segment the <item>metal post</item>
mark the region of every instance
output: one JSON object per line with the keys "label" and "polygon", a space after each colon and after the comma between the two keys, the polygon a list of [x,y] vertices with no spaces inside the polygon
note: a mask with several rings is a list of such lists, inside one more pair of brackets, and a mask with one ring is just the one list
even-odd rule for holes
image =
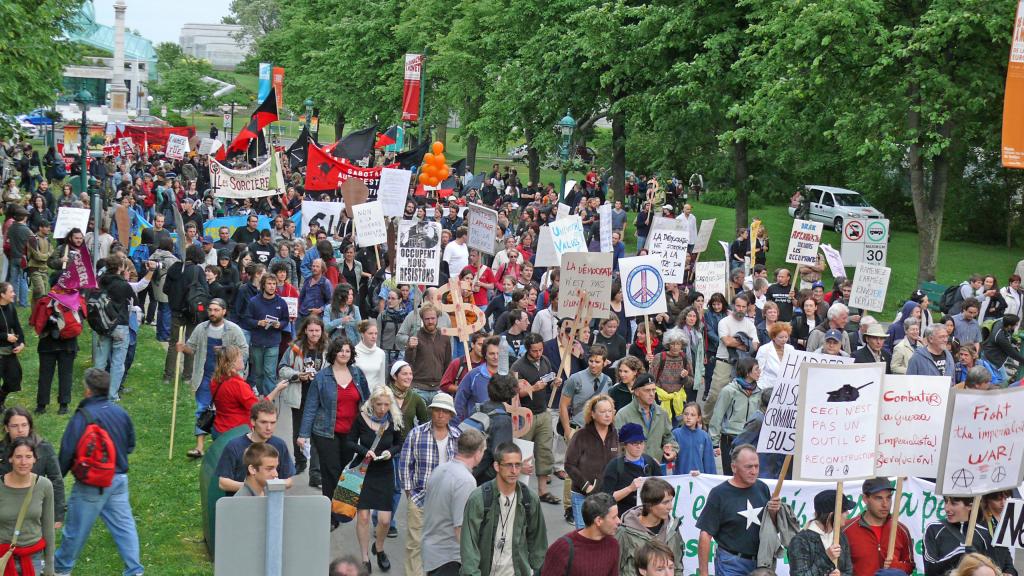
{"label": "metal post", "polygon": [[418,127],[418,145],[422,145],[424,133],[425,111],[425,97],[426,75],[426,62],[428,58],[429,48],[425,48],[423,54],[421,63],[420,86],[420,103]]}
{"label": "metal post", "polygon": [[82,108],[82,115],[80,129],[80,151],[79,151],[81,163],[80,184],[80,193],[88,191],[87,183],[88,181],[88,166],[87,162],[88,150],[88,136],[87,117],[86,113],[87,105],[85,102],[78,102]]}
{"label": "metal post", "polygon": [[230,143],[233,139],[233,130],[234,112],[236,103],[233,100],[231,104],[230,120],[230,124],[228,130],[228,137],[226,142]]}
{"label": "metal post", "polygon": [[283,540],[284,518],[284,505],[286,484],[284,480],[276,479],[268,481],[265,489],[267,497],[266,536],[265,549],[265,576],[281,576],[283,568]]}

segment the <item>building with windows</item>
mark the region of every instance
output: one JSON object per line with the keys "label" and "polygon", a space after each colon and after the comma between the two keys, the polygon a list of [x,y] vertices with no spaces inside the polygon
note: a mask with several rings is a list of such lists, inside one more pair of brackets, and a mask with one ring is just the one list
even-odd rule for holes
{"label": "building with windows", "polygon": [[224,24],[213,24],[187,23],[182,27],[179,37],[179,44],[184,54],[209,61],[214,69],[225,70],[231,70],[245,58],[248,51],[248,46],[246,42],[238,40],[242,27],[238,25]]}

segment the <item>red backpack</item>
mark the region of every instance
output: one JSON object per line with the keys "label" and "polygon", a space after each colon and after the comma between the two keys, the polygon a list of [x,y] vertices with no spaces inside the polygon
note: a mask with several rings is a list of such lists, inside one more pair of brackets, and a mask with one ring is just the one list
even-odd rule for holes
{"label": "red backpack", "polygon": [[111,487],[114,478],[116,466],[116,448],[108,432],[97,424],[91,414],[83,408],[79,408],[80,412],[84,415],[86,423],[85,429],[77,444],[72,472],[77,481],[85,485],[101,488]]}

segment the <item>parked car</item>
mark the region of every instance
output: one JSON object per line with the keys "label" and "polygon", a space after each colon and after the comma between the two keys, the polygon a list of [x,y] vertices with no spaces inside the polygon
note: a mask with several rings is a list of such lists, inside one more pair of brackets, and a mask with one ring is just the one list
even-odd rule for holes
{"label": "parked car", "polygon": [[804,185],[803,200],[800,206],[795,209],[792,205],[788,210],[789,215],[796,218],[798,210],[802,212],[799,216],[804,219],[821,222],[831,226],[837,232],[841,231],[844,221],[851,218],[872,219],[884,219],[884,215],[878,210],[870,205],[862,195],[856,191],[836,187],[817,185]]}
{"label": "parked car", "polygon": [[39,128],[35,125],[29,122],[7,114],[0,114],[0,121],[1,121],[9,126],[11,131],[22,134],[29,138],[37,138],[39,135]]}
{"label": "parked car", "polygon": [[526,162],[528,155],[528,144],[522,144],[507,152],[512,162]]}

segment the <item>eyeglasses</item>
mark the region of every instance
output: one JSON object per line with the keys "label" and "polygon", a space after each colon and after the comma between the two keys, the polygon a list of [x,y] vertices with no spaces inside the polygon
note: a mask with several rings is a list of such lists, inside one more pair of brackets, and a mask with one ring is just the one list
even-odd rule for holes
{"label": "eyeglasses", "polygon": [[507,469],[518,469],[522,468],[522,464],[521,462],[517,462],[515,463],[502,463],[498,465],[501,467]]}

